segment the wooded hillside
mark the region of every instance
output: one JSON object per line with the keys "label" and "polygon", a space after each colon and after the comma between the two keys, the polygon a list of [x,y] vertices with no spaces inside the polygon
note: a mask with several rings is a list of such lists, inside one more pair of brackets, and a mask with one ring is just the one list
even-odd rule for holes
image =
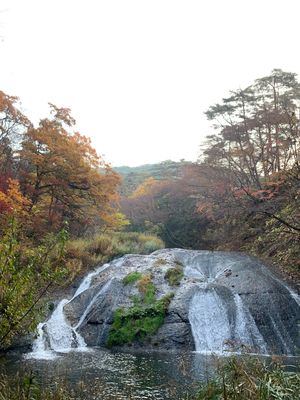
{"label": "wooded hillside", "polygon": [[299,120],[300,116],[300,85],[295,74],[276,69],[268,76],[258,79],[249,87],[233,91],[219,103],[210,107],[206,113],[207,118],[212,121],[216,133],[207,136],[201,147],[198,163],[181,165],[176,179],[167,177],[163,179],[147,179],[134,191],[122,201],[122,209],[131,221],[135,229],[147,230],[159,232],[168,246],[175,247],[222,249],[247,251],[274,261],[295,281],[299,282],[300,236],[300,161],[299,157],[300,145]]}

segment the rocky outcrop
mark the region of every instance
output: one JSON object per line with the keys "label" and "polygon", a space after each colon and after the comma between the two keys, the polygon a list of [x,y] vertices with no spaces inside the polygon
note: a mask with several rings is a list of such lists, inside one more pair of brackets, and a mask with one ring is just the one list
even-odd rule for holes
{"label": "rocky outcrop", "polygon": [[[98,274],[94,274],[90,287],[74,298],[64,306],[64,313],[70,323],[84,339],[88,346],[105,346],[114,320],[114,314],[117,309],[127,310],[139,302],[143,302],[143,294],[138,280],[125,284],[123,279],[133,272],[138,272],[143,276],[148,276],[155,289],[155,302],[173,293],[163,324],[154,334],[138,338],[126,346],[163,349],[215,351],[221,346],[223,351],[240,348],[264,353],[295,354],[300,346],[298,323],[300,319],[300,310],[297,297],[262,264],[257,259],[238,253],[199,251],[192,251],[177,249],[158,250],[149,256],[127,255],[110,263]],[[169,269],[182,270],[184,276],[176,283],[167,278]]]}

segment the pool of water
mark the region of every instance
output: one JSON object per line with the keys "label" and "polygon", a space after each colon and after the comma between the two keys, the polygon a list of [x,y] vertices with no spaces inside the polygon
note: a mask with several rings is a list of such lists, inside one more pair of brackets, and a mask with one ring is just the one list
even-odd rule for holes
{"label": "pool of water", "polygon": [[[20,353],[11,353],[1,359],[0,370],[11,376],[17,374],[27,374],[31,371],[36,381],[46,386],[53,386],[60,382],[68,385],[77,394],[76,398],[85,400],[154,399],[171,399],[175,400],[184,399],[196,391],[200,381],[204,381],[213,375],[217,362],[216,356],[193,353],[158,352],[117,352],[95,348],[86,352],[72,352],[64,354],[59,354],[54,360],[44,360],[28,359]],[[288,363],[296,363],[294,359]]]}
{"label": "pool of water", "polygon": [[19,353],[12,353],[6,356],[1,362],[0,369],[9,375],[20,374],[28,374],[31,370],[36,381],[46,386],[51,386],[62,381],[70,386],[84,400],[127,399],[185,399],[189,393],[193,393],[197,388],[199,380],[204,380],[213,373],[213,361],[211,356],[198,355],[194,353],[146,352],[135,352],[129,353],[112,351],[100,349],[94,349],[86,352],[72,352],[65,354],[61,354],[53,360],[42,360],[28,359]]}

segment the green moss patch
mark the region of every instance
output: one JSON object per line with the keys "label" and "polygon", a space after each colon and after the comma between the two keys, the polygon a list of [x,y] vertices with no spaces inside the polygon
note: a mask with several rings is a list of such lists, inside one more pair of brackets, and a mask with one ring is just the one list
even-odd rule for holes
{"label": "green moss patch", "polygon": [[168,282],[170,286],[179,286],[182,278],[183,276],[183,270],[182,266],[178,264],[176,267],[168,269],[165,275],[165,278]]}
{"label": "green moss patch", "polygon": [[123,284],[126,285],[134,283],[141,279],[142,275],[140,272],[135,271],[135,272],[130,273],[123,278]]}
{"label": "green moss patch", "polygon": [[151,305],[144,302],[138,304],[136,303],[128,309],[120,308],[115,311],[113,322],[108,338],[107,345],[109,347],[131,343],[135,341],[142,341],[147,337],[156,333],[159,328],[163,323],[168,307],[174,294],[170,293],[159,300],[154,300]]}
{"label": "green moss patch", "polygon": [[142,274],[136,271],[131,273],[124,277],[123,284],[125,285],[137,283],[137,287],[139,291],[139,295],[132,296],[133,305],[128,308],[118,308],[114,314],[112,326],[109,333],[107,344],[108,347],[130,343],[137,341],[142,341],[146,338],[156,333],[159,328],[163,323],[168,307],[173,296],[173,293],[169,293],[160,299],[156,299],[156,288],[152,280],[152,276],[150,273]]}

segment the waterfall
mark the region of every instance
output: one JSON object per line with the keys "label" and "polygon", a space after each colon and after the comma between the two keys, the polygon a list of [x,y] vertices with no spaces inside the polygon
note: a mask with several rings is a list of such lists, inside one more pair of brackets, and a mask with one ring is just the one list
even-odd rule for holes
{"label": "waterfall", "polygon": [[98,298],[102,295],[106,293],[110,286],[112,281],[112,279],[111,279],[102,287],[101,287],[100,291],[93,297],[91,301],[86,308],[79,321],[75,328],[76,329],[78,329],[82,324],[85,319],[93,306]]}
{"label": "waterfall", "polygon": [[226,341],[231,337],[229,319],[228,321],[227,311],[215,290],[201,290],[195,294],[190,305],[189,318],[195,343],[196,351],[204,353],[222,353],[226,346]]}
{"label": "waterfall", "polygon": [[[123,285],[123,278],[135,271],[152,276],[158,295],[162,296],[174,291],[174,298],[170,303],[168,316],[172,322],[176,315],[180,316],[182,331],[174,329],[174,324],[165,322],[163,330],[172,349],[190,349],[193,338],[197,352],[224,355],[232,353],[278,354],[295,355],[300,344],[299,332],[297,322],[300,318],[299,296],[270,272],[254,258],[237,253],[229,253],[175,249],[159,251],[148,256],[126,255],[96,269],[83,278],[72,298],[61,300],[49,318],[37,327],[38,336],[33,345],[32,351],[27,357],[50,359],[62,353],[73,351],[87,351],[88,347],[105,345],[115,310],[120,307],[131,307],[133,300],[139,294],[137,284]],[[171,288],[165,278],[167,270],[180,263],[184,276],[179,286]],[[154,337],[161,349],[167,346],[164,335]],[[155,261],[162,258],[166,261],[158,269]],[[182,333],[182,341],[177,340]],[[145,344],[146,349],[151,345]]]}
{"label": "waterfall", "polygon": [[[206,353],[224,354],[229,351],[238,351],[245,350],[251,352],[257,352],[261,354],[267,354],[267,348],[265,342],[256,325],[254,320],[246,306],[244,305],[240,296],[236,294],[232,296],[233,300],[224,302],[215,289],[205,289],[201,288],[193,297],[190,305],[189,318],[197,352]],[[231,307],[234,315],[230,318]]]}
{"label": "waterfall", "polygon": [[110,264],[105,264],[87,275],[83,280],[73,296],[70,300],[66,299],[61,300],[47,321],[38,325],[37,330],[37,337],[33,344],[32,352],[27,354],[25,358],[46,359],[52,359],[56,357],[56,353],[64,353],[73,350],[82,351],[86,350],[86,344],[82,336],[77,331],[77,330],[83,321],[100,294],[109,286],[110,281],[101,289],[91,301],[80,319],[79,323],[74,327],[71,326],[65,317],[64,312],[64,306],[70,302],[86,290],[90,288],[93,278],[108,268]]}
{"label": "waterfall", "polygon": [[267,354],[267,347],[263,337],[259,331],[256,325],[255,321],[246,305],[242,301],[241,296],[237,294],[234,295],[234,300],[236,308],[235,336],[235,340],[237,344],[242,346],[243,349],[250,351],[254,351],[260,354]]}

